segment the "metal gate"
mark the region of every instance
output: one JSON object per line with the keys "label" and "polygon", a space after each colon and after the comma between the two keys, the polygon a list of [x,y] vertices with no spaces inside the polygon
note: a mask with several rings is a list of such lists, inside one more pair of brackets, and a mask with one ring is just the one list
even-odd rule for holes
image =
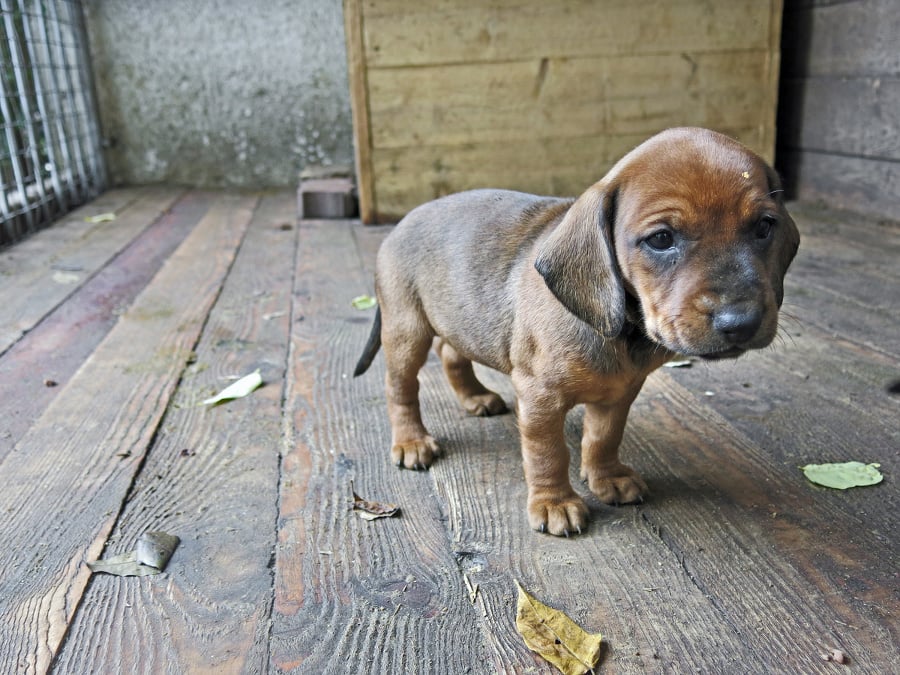
{"label": "metal gate", "polygon": [[106,179],[100,142],[100,135],[90,73],[82,9],[79,0],[0,0],[0,248],[19,240],[76,206],[95,196],[104,188]]}

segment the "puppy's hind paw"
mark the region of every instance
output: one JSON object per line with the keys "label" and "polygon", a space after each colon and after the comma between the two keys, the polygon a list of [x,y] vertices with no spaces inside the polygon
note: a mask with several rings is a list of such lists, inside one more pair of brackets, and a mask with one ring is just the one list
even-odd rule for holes
{"label": "puppy's hind paw", "polygon": [[442,454],[439,446],[432,436],[425,436],[424,437],[398,442],[393,445],[391,451],[392,460],[398,467],[416,470],[427,470],[436,458]]}
{"label": "puppy's hind paw", "polygon": [[568,537],[580,534],[586,529],[588,520],[588,510],[583,500],[574,494],[564,498],[530,498],[528,504],[528,516],[531,527],[539,532]]}
{"label": "puppy's hind paw", "polygon": [[602,476],[588,475],[586,477],[590,490],[601,502],[611,505],[616,505],[636,503],[641,503],[648,490],[647,485],[637,473],[625,465],[620,464],[616,471],[611,471]]}
{"label": "puppy's hind paw", "polygon": [[508,408],[502,398],[496,394],[491,392],[486,394],[474,395],[465,398],[462,402],[465,409],[470,415],[482,417],[488,416],[499,415],[508,412]]}

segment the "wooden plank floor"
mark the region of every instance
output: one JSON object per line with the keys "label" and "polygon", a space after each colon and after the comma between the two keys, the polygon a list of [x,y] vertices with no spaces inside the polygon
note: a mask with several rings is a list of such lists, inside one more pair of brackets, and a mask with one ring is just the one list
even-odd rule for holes
{"label": "wooden plank floor", "polygon": [[[367,228],[351,221],[296,221],[293,193],[224,193],[158,188],[113,190],[18,246],[0,253],[0,619],[0,672],[550,673],[550,667],[528,651],[515,631],[515,581],[605,639],[600,673],[899,673],[900,515],[900,330],[900,227],[796,204],[793,209],[805,239],[788,281],[782,337],[774,347],[734,362],[662,370],[651,377],[632,411],[623,452],[650,484],[652,495],[643,505],[614,508],[591,501],[592,527],[571,541],[539,535],[526,526],[524,486],[514,417],[468,418],[458,407],[434,357],[421,374],[425,420],[448,452],[429,472],[399,471],[389,463],[382,358],[360,379],[349,375],[368,333],[373,312],[352,309],[351,298],[372,291],[373,256],[389,227]],[[83,561],[124,552],[147,530],[169,531],[182,539],[164,575],[138,578],[92,575]],[[797,468],[804,463],[853,459],[882,463],[883,484],[840,493],[811,485]],[[257,368],[265,385],[246,398],[209,409],[197,405],[202,399]],[[400,504],[402,517],[366,523],[350,511],[351,483],[363,497]],[[483,378],[512,402],[509,380],[485,369]],[[849,655],[849,667],[823,661],[820,655],[837,648]],[[581,419],[577,409],[568,420],[569,444],[576,448]],[[115,211],[115,221],[88,224],[86,215]]]}

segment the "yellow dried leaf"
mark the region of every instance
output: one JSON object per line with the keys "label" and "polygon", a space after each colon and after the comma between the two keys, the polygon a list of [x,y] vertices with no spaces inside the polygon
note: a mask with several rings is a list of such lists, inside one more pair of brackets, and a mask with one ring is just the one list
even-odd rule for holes
{"label": "yellow dried leaf", "polygon": [[517,628],[529,648],[541,656],[566,675],[582,675],[591,671],[595,668],[599,659],[602,638],[601,634],[588,634],[564,613],[549,607],[534,598],[516,581],[519,592],[516,621]]}

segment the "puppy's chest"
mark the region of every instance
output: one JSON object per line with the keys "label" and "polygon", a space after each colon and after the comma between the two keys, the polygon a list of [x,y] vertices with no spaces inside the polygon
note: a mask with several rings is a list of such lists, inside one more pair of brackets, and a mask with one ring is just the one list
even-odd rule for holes
{"label": "puppy's chest", "polygon": [[596,352],[584,351],[579,357],[571,358],[565,366],[566,373],[561,379],[570,396],[578,403],[591,403],[610,404],[633,395],[636,389],[640,388],[649,373],[658,368],[670,357],[669,352],[648,341],[644,344],[635,344],[628,340],[617,340],[607,343],[603,349]]}

